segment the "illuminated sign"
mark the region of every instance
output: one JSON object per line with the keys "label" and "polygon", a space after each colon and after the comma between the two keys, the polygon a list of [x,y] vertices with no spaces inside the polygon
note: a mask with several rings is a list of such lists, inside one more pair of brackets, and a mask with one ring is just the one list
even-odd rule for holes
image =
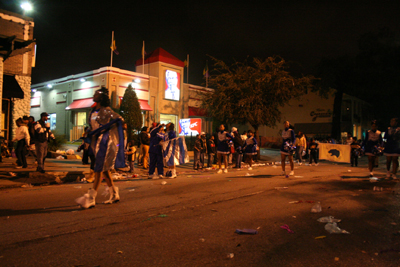
{"label": "illuminated sign", "polygon": [[174,71],[168,70],[166,70],[165,73],[165,99],[174,100],[179,100],[180,98],[180,73]]}
{"label": "illuminated sign", "polygon": [[186,119],[180,119],[179,122],[179,135],[190,136],[196,136],[196,135],[201,133],[201,127],[202,119],[198,118],[188,118]]}

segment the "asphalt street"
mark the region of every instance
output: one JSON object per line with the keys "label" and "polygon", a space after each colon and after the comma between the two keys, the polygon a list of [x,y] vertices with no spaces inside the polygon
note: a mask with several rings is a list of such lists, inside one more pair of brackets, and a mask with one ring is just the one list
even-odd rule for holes
{"label": "asphalt street", "polygon": [[[370,182],[365,160],[361,160],[359,168],[352,168],[347,164],[322,163],[318,166],[296,165],[295,175],[288,178],[280,176],[281,166],[258,166],[251,171],[230,169],[227,174],[216,174],[215,170],[194,173],[190,168],[181,170],[177,179],[150,180],[146,179],[115,181],[120,190],[121,199],[119,203],[108,205],[100,203],[108,198],[102,194],[105,190],[104,183],[100,188],[96,207],[87,211],[80,208],[73,202],[90,188],[92,184],[74,183],[58,185],[11,188],[0,190],[0,266],[400,266],[400,238],[399,201],[397,181]],[[324,229],[325,224],[316,220],[325,216],[332,216],[342,220],[337,225],[351,234],[330,234]],[[245,235],[234,233],[238,229],[251,229],[259,231],[254,235]],[[311,208],[319,201],[323,210],[319,213],[311,213]],[[375,176],[384,177],[383,160]],[[382,187],[384,191],[373,191],[374,186]]]}

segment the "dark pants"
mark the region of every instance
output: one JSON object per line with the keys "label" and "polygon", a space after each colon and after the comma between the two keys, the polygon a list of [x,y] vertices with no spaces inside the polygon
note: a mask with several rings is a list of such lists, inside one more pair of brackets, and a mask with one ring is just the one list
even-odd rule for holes
{"label": "dark pants", "polygon": [[236,153],[236,168],[241,168],[242,159],[243,155],[242,153],[237,153],[236,151],[235,155]]}
{"label": "dark pants", "polygon": [[37,161],[38,166],[37,167],[37,171],[45,170],[44,169],[44,162],[47,155],[48,143],[47,141],[43,142],[36,141],[35,144],[36,149]]}
{"label": "dark pants", "polygon": [[204,153],[202,153],[198,151],[194,151],[194,168],[195,170],[199,168],[200,169],[202,169],[204,164]]}
{"label": "dark pants", "polygon": [[149,153],[150,158],[149,175],[153,175],[155,171],[156,165],[157,167],[158,175],[163,175],[163,158],[162,154]]}
{"label": "dark pants", "polygon": [[318,157],[317,150],[310,150],[310,159],[309,164],[312,164],[312,160],[314,159],[314,162],[317,163],[318,163]]}
{"label": "dark pants", "polygon": [[212,154],[208,154],[208,167],[212,167],[212,166],[214,163],[214,156],[216,155]]}
{"label": "dark pants", "polygon": [[17,141],[17,145],[16,150],[15,150],[18,161],[18,165],[23,167],[25,168],[27,167],[26,156],[27,151],[26,148],[26,143],[25,139],[24,139]]}
{"label": "dark pants", "polygon": [[83,149],[82,162],[84,164],[89,164],[89,153],[88,149]]}
{"label": "dark pants", "polygon": [[357,168],[358,164],[358,154],[354,151],[352,151],[351,154],[351,166],[356,166]]}

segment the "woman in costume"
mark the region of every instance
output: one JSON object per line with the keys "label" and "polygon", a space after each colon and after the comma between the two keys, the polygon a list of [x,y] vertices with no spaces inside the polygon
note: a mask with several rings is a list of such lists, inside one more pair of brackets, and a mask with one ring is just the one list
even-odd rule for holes
{"label": "woman in costume", "polygon": [[107,184],[110,195],[110,199],[104,202],[105,204],[109,204],[117,202],[120,200],[118,187],[115,186],[110,174],[110,170],[112,169],[125,167],[124,142],[124,135],[122,127],[123,119],[120,115],[116,113],[111,109],[108,89],[104,87],[96,91],[93,97],[93,101],[95,102],[95,106],[90,113],[89,118],[89,124],[90,126],[88,136],[85,142],[90,142],[95,158],[94,174],[95,178],[93,186],[83,197],[76,199],[76,202],[84,208],[90,208],[95,206],[95,200],[101,181],[101,177],[103,176]]}
{"label": "woman in costume", "polygon": [[248,170],[252,170],[252,160],[254,155],[257,155],[257,140],[254,138],[253,133],[251,130],[248,130],[247,135],[248,138],[244,141],[244,148],[243,146],[245,157],[246,155],[246,161],[249,165],[249,166]]}
{"label": "woman in costume", "polygon": [[375,165],[375,162],[376,158],[382,150],[381,147],[383,143],[381,132],[377,129],[376,121],[371,122],[371,130],[368,131],[365,139],[363,143],[363,145],[365,153],[368,157],[368,166],[370,173],[370,177],[373,177],[373,169]]}
{"label": "woman in costume", "polygon": [[230,148],[229,143],[233,138],[231,134],[225,131],[225,127],[222,123],[219,128],[218,134],[217,155],[218,163],[219,167],[218,174],[222,173],[221,164],[222,166],[222,159],[223,157],[225,167],[224,172],[224,173],[228,173],[227,167],[228,169],[227,156],[230,152]]}

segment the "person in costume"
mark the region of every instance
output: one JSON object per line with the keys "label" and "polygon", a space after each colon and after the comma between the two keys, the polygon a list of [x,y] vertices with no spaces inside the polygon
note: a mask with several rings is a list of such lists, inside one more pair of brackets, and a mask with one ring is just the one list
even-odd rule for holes
{"label": "person in costume", "polygon": [[[148,178],[153,179],[164,178],[163,173],[163,168],[164,164],[163,160],[162,145],[159,143],[166,140],[166,135],[163,131],[164,124],[160,124],[158,123],[155,127],[151,129],[150,134],[150,146],[149,150],[150,160],[149,174]],[[158,176],[154,175],[156,167],[157,167]]]}
{"label": "person in costume", "polygon": [[[168,171],[166,175],[168,178],[172,179],[177,177],[175,161],[172,162],[168,161],[167,160]],[[166,125],[167,134],[166,132],[166,134],[168,138],[166,139],[171,140],[177,137],[176,134],[176,132],[174,130],[174,124],[172,123],[170,123]]]}
{"label": "person in costume", "polygon": [[93,101],[95,102],[95,106],[89,114],[89,132],[85,141],[89,142],[95,157],[94,173],[95,181],[94,179],[93,189],[89,189],[88,193],[84,194],[84,196],[76,199],[76,202],[84,208],[89,208],[94,207],[96,203],[95,200],[101,181],[101,177],[104,177],[110,194],[109,200],[105,201],[105,204],[117,203],[120,199],[118,188],[114,184],[109,171],[112,169],[125,167],[124,142],[124,135],[122,125],[124,119],[110,108],[109,90],[104,87],[96,91],[93,97]]}
{"label": "person in costume", "polygon": [[[384,154],[386,157],[387,178],[396,178],[396,174],[398,169],[399,164],[398,162],[398,158],[400,154],[400,127],[398,127],[398,118],[392,118],[390,122],[390,126],[387,130],[384,136],[385,141],[384,146]],[[393,166],[392,171],[390,171],[392,163],[393,163]]]}
{"label": "person in costume", "polygon": [[252,170],[252,160],[253,156],[257,154],[257,141],[254,137],[252,130],[248,130],[247,135],[248,138],[244,141],[244,148],[243,146],[244,153],[246,157],[246,161],[249,165],[249,166],[248,170]]}
{"label": "person in costume", "polygon": [[228,171],[227,155],[230,153],[230,149],[229,142],[231,142],[233,138],[231,134],[225,131],[225,127],[222,123],[219,128],[219,130],[217,134],[218,138],[217,149],[218,167],[219,166],[218,174],[222,173],[221,164],[222,166],[222,158],[224,161],[225,168],[224,171],[226,174]]}
{"label": "person in costume", "polygon": [[380,131],[378,130],[377,129],[376,121],[371,122],[371,130],[368,131],[365,139],[363,143],[364,151],[366,156],[367,154],[368,158],[368,168],[370,172],[370,177],[373,177],[373,171],[375,164],[376,157],[379,156],[379,152],[382,150],[381,148],[383,144],[382,136]]}
{"label": "person in costume", "polygon": [[286,156],[287,157],[288,157],[290,163],[291,171],[288,175],[294,175],[294,171],[293,154],[295,147],[293,146],[295,142],[295,135],[294,130],[290,128],[290,124],[289,121],[285,121],[284,124],[284,129],[282,132],[282,136],[283,142],[280,151],[281,155],[282,175],[286,176],[285,167]]}

